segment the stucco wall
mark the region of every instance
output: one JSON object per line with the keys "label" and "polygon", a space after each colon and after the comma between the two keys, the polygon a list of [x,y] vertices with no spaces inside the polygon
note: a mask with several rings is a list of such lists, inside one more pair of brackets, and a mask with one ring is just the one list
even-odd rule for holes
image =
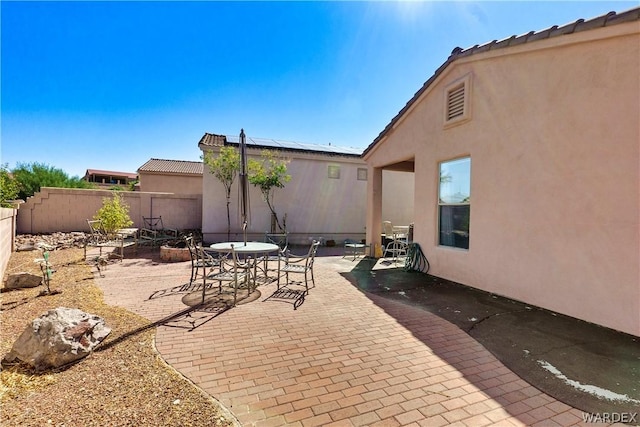
{"label": "stucco wall", "polygon": [[[108,190],[69,189],[44,187],[20,206],[17,218],[17,233],[49,233],[59,231],[67,232],[72,231],[88,231],[87,219],[91,219],[102,205],[104,199],[112,196],[113,192]],[[135,227],[142,228],[143,222],[142,217],[162,216],[165,227],[181,229],[195,229],[200,228],[202,217],[202,198],[200,194],[190,195],[181,194],[140,192],[125,192],[120,192],[130,209],[130,215]]]}
{"label": "stucco wall", "polygon": [[15,221],[17,210],[8,208],[0,208],[0,281],[3,280],[7,265],[13,249],[13,245],[15,234]]}
{"label": "stucco wall", "polygon": [[[287,229],[290,234],[290,241],[294,243],[307,243],[310,237],[336,240],[339,245],[346,238],[363,239],[365,235],[366,209],[366,180],[358,180],[358,169],[367,167],[360,158],[349,158],[308,154],[295,154],[288,165],[288,172],[292,178],[283,189],[276,189],[274,203],[280,219],[287,213]],[[203,232],[205,241],[213,242],[227,239],[226,201],[223,185],[206,170],[203,180]],[[270,230],[270,213],[258,190],[250,185],[251,223],[248,228],[250,238],[262,240],[265,232]],[[411,216],[413,209],[413,189],[412,176],[394,175],[390,180],[397,183],[400,189],[393,198],[409,200],[409,203],[397,204],[391,211],[399,221]],[[231,221],[232,239],[242,239],[238,210],[238,185],[236,179],[231,192]],[[340,179],[328,178],[328,169],[330,165],[340,167]],[[248,150],[249,156],[259,156],[255,150]]]}
{"label": "stucco wall", "polygon": [[147,192],[162,192],[180,194],[202,194],[202,175],[180,175],[164,174],[140,172],[140,191]]}
{"label": "stucco wall", "polygon": [[390,171],[383,171],[382,194],[383,199],[382,204],[382,215],[383,221],[390,221],[394,225],[408,225],[414,221],[414,190],[415,184],[413,174],[408,172]]}
{"label": "stucco wall", "polygon": [[[640,81],[640,38],[637,21],[480,54],[457,60],[435,81],[392,132],[366,156],[372,170],[399,159],[415,156],[415,237],[430,261],[432,274],[632,334],[640,335],[639,201]],[[438,162],[463,156],[471,156],[471,201],[470,244],[469,251],[437,246]],[[444,88],[453,81],[470,73],[472,83],[471,98],[472,116],[469,122],[444,130]],[[369,225],[380,218],[371,214]]]}

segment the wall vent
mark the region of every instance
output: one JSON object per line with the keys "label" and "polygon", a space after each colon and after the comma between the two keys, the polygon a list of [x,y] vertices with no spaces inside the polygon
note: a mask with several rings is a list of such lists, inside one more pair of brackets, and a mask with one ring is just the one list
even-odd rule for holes
{"label": "wall vent", "polygon": [[471,119],[471,102],[470,98],[472,90],[472,77],[470,73],[453,81],[445,87],[443,101],[443,106],[444,128],[449,128],[466,122]]}
{"label": "wall vent", "polygon": [[447,121],[451,120],[464,115],[465,99],[465,85],[461,83],[461,85],[448,92],[447,109]]}

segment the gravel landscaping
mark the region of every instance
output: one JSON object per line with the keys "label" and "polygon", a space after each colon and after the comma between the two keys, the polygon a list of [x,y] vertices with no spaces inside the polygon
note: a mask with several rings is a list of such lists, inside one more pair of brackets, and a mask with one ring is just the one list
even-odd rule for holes
{"label": "gravel landscaping", "polygon": [[[11,349],[13,343],[31,321],[52,308],[61,307],[77,308],[105,319],[112,332],[88,357],[66,368],[42,373],[35,373],[26,365],[3,366],[0,375],[0,424],[4,426],[40,426],[44,425],[65,426],[224,426],[237,425],[236,419],[213,399],[175,371],[160,358],[154,346],[155,327],[150,327],[148,320],[122,309],[105,305],[101,291],[94,283],[92,267],[83,261],[83,251],[73,245],[69,248],[52,251],[50,256],[55,272],[51,281],[51,291],[62,291],[53,295],[39,296],[44,286],[0,293],[1,306],[0,319],[0,356],[4,357]],[[23,271],[40,275],[40,269],[33,260],[42,256],[38,250],[12,253],[7,270],[7,274]]]}

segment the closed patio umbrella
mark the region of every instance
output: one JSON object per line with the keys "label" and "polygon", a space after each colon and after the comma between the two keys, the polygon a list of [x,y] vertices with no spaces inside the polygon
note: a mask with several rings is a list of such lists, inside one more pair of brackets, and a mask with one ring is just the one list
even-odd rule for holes
{"label": "closed patio umbrella", "polygon": [[240,203],[240,211],[243,234],[244,245],[246,246],[247,240],[247,227],[250,221],[249,183],[248,181],[247,166],[246,141],[244,130],[241,129],[239,146],[240,152],[240,159],[241,163],[240,167],[239,186],[240,195],[239,199]]}

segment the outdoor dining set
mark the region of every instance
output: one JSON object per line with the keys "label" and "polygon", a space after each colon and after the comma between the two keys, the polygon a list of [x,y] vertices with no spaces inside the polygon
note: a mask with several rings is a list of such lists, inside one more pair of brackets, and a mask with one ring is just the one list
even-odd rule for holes
{"label": "outdoor dining set", "polygon": [[[240,133],[239,149],[240,153],[239,184],[239,210],[243,236],[243,241],[231,241],[216,243],[207,246],[196,242],[192,236],[184,237],[184,243],[189,250],[191,261],[191,272],[189,285],[201,292],[200,304],[205,304],[208,297],[228,296],[229,306],[234,307],[238,302],[238,291],[245,288],[247,298],[256,291],[259,284],[276,283],[277,289],[274,295],[287,296],[294,300],[294,309],[299,306],[309,292],[309,282],[314,286],[313,264],[320,242],[313,239],[306,255],[294,255],[289,251],[287,233],[279,240],[273,238],[277,236],[266,233],[264,242],[247,241],[247,229],[250,221],[249,204],[249,186],[247,168],[246,138],[243,128]],[[84,248],[86,260],[86,248],[91,246],[100,248],[100,258],[104,247],[112,247],[118,249],[118,257],[122,260],[124,256],[124,248],[130,246],[138,247],[138,243],[145,243],[154,246],[163,242],[179,240],[177,230],[164,227],[161,215],[157,217],[143,217],[144,227],[140,230],[134,228],[120,229],[110,233],[104,233],[104,224],[98,220],[87,220],[91,233]],[[409,231],[401,227],[393,227],[389,221],[385,221],[383,225],[386,238],[390,240],[381,256],[386,256],[389,252],[396,262],[398,257],[407,255]],[[350,255],[355,259],[360,254],[365,255],[369,246],[362,242],[347,240],[345,244],[345,256]],[[299,275],[304,278],[294,282],[290,279],[290,275]],[[300,286],[298,290],[291,289],[295,285]]]}
{"label": "outdoor dining set", "polygon": [[[204,245],[200,242],[196,242],[193,236],[180,237],[177,230],[165,227],[160,217],[143,218],[145,227],[120,229],[110,234],[105,232],[99,220],[87,220],[90,230],[85,247],[85,260],[87,247],[99,247],[101,257],[103,248],[115,248],[115,254],[121,261],[124,257],[124,248],[133,246],[137,252],[138,245],[149,245],[153,247],[169,242],[175,243],[184,240],[184,245],[188,248],[191,261],[190,287],[200,292],[199,300],[202,305],[210,298],[224,297],[230,307],[235,306],[239,301],[247,298],[262,284],[276,283],[277,288],[273,296],[280,297],[293,301],[295,309],[302,304],[311,287],[315,286],[313,269],[314,261],[320,242],[313,240],[305,254],[293,255],[289,249],[288,234],[275,234],[265,233],[265,241],[230,241]],[[410,231],[408,226],[394,226],[388,221],[383,221],[383,252],[377,256],[385,258],[390,256],[394,262],[407,255],[407,250],[410,240]],[[344,243],[344,257],[350,256],[354,260],[360,255],[365,256],[369,245],[348,239]],[[297,276],[300,280],[291,280]]]}
{"label": "outdoor dining set", "polygon": [[[313,271],[314,260],[319,244],[318,240],[312,242],[307,253],[303,255],[295,255],[290,252],[286,240],[279,244],[268,241],[262,242],[252,241],[222,242],[206,246],[195,242],[191,235],[184,238],[191,255],[191,270],[190,284],[197,285],[201,292],[201,303],[205,303],[208,297],[217,298],[225,293],[230,296],[228,304],[232,307],[239,302],[239,291],[246,293],[241,299],[249,297],[260,284],[276,283],[277,287],[276,294],[289,295],[296,309],[303,302],[311,287],[315,286]],[[300,280],[293,281],[291,275],[299,275]]]}

